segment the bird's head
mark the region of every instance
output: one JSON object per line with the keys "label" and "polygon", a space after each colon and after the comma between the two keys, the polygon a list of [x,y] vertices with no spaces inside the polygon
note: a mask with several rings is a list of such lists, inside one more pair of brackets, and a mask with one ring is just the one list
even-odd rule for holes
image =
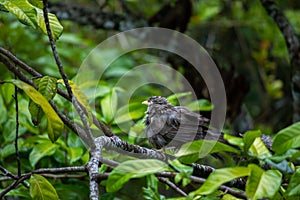
{"label": "bird's head", "polygon": [[169,103],[166,98],[159,96],[154,96],[150,97],[147,101],[145,101],[141,103],[149,106],[152,105],[165,105],[169,104]]}
{"label": "bird's head", "polygon": [[[150,97],[147,101],[143,101],[142,104],[144,104],[148,106],[148,108],[146,114],[149,114],[151,112],[152,108],[156,108],[167,106],[171,105],[166,98],[159,96],[154,96]],[[158,109],[154,109],[156,110]]]}

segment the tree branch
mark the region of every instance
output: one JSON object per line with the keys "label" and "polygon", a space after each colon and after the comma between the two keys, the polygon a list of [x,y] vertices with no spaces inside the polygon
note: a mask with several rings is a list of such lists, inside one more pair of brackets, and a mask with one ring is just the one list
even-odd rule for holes
{"label": "tree branch", "polygon": [[0,194],[0,199],[1,199],[10,191],[14,189],[21,183],[24,183],[22,182],[30,177],[31,176],[27,177],[23,176],[22,177],[16,180],[10,185],[3,190]]}
{"label": "tree branch", "polygon": [[[219,187],[219,190],[224,191],[222,192],[228,193],[236,197],[244,199],[248,199],[247,198],[244,192],[242,191],[235,190],[227,186],[222,185],[222,186]],[[173,178],[179,173],[175,172],[159,172],[155,174],[158,178]],[[192,182],[197,183],[203,184],[206,180],[206,179],[195,176],[191,176],[189,177]],[[96,178],[98,183],[99,182],[102,180],[103,180],[107,179],[110,173],[106,172],[107,173],[99,174],[96,177],[95,175],[95,180]],[[182,193],[181,195],[183,195]]]}
{"label": "tree branch", "polygon": [[0,165],[0,170],[4,172],[8,175],[15,180],[12,184],[5,188],[0,194],[0,199],[2,199],[7,193],[15,188],[20,184],[31,177],[31,175],[36,174],[52,173],[53,174],[61,173],[74,172],[87,172],[87,170],[86,166],[74,166],[70,167],[54,168],[44,168],[38,169],[28,173],[23,174],[19,177],[17,177],[14,175],[13,175]]}
{"label": "tree branch", "polygon": [[48,36],[51,48],[58,68],[61,76],[64,82],[65,86],[75,108],[79,115],[84,126],[85,133],[80,137],[84,137],[88,140],[84,141],[89,143],[85,143],[92,149],[96,148],[93,142],[93,138],[91,130],[86,119],[86,112],[84,112],[84,109],[73,94],[72,89],[69,83],[69,79],[64,71],[58,52],[57,53],[55,42],[53,38],[51,29],[48,16],[48,2],[47,0],[43,0],[43,9],[44,19],[46,26]]}
{"label": "tree branch", "polygon": [[15,113],[16,118],[16,122],[15,139],[15,149],[17,164],[18,173],[18,177],[20,177],[21,173],[21,164],[19,150],[18,146],[19,130],[19,111],[18,94],[18,89],[16,85],[15,87],[15,93],[13,97],[15,100],[15,107],[16,115]]}
{"label": "tree branch", "polygon": [[4,176],[10,177],[12,179],[17,180],[18,178],[18,177],[6,169],[2,166],[0,164],[0,171],[2,171]]}
{"label": "tree branch", "polygon": [[[156,151],[145,148],[122,141],[117,137],[111,140],[112,144],[111,145],[107,144],[108,148],[123,150],[122,153],[127,152],[125,153],[130,154],[135,157],[146,158],[154,158],[162,160],[166,160],[167,158],[165,155]],[[50,103],[53,108],[58,114],[64,123],[73,131],[78,135],[85,136],[83,129],[77,125],[73,124],[71,120],[58,109],[51,99]],[[27,83],[34,86],[33,82],[29,79],[19,70],[7,59],[0,55],[0,61],[2,61],[1,57],[5,60],[4,64],[9,67],[10,71],[17,74],[18,78]],[[98,128],[108,135],[113,135],[109,128],[101,122],[93,115],[94,122]],[[10,52],[0,48],[0,51],[11,58],[14,62],[19,64],[23,62],[16,57]],[[21,66],[25,67],[29,73],[34,74],[39,74],[39,76],[43,76],[37,72],[32,72],[35,70],[31,70],[32,67],[21,64]],[[117,163],[112,161],[108,162],[103,158],[101,158],[104,163],[111,165],[117,165]],[[59,94],[64,93],[59,91],[58,91]],[[88,139],[81,138],[86,141]]]}
{"label": "tree branch", "polygon": [[293,27],[282,11],[280,9],[274,0],[261,0],[261,2],[264,8],[270,16],[274,21],[280,30],[285,40],[288,49],[292,70],[292,89],[293,105],[294,111],[293,120],[294,122],[299,121],[300,121],[300,46],[298,38],[296,33]]}
{"label": "tree branch", "polygon": [[141,18],[133,17],[129,15],[124,16],[119,14],[104,12],[100,10],[85,8],[80,6],[74,5],[70,5],[65,3],[59,2],[49,2],[49,11],[57,16],[61,20],[70,20],[78,23],[84,25],[91,25],[98,29],[123,31],[135,28],[148,26],[147,21]]}
{"label": "tree branch", "polygon": [[[0,53],[1,53],[11,60],[17,65],[33,76],[38,77],[43,77],[43,75],[41,74],[32,67],[28,65],[15,56],[9,51],[1,47],[0,48]],[[18,70],[12,63],[8,64],[9,61],[6,58],[4,62],[4,60],[0,60],[2,62],[7,66],[11,66],[9,69],[15,74],[17,71],[18,75],[17,73],[18,78],[27,83],[33,86],[37,89],[34,85],[32,81],[24,75],[20,76],[21,71],[19,71]],[[112,136],[113,134],[110,130],[105,124],[98,120],[96,116],[92,113],[94,123],[99,130],[103,131],[104,134],[108,136]],[[70,97],[66,92],[59,88],[58,87],[57,92],[59,94],[66,99],[71,102],[72,101]],[[72,128],[71,128],[72,124],[71,125],[70,120],[67,124],[76,134],[76,131],[74,131],[74,127]]]}
{"label": "tree branch", "polygon": [[[25,76],[22,71],[21,71],[9,60],[0,54],[0,62],[2,62],[8,69],[10,71],[16,75],[19,79],[32,86],[36,89],[37,89],[37,87],[33,82],[33,81]],[[81,129],[79,127],[72,123],[72,121],[59,110],[56,106],[52,100],[51,99],[50,103],[52,107],[56,112],[64,123],[73,131],[75,132],[78,136]],[[15,57],[15,61],[19,61],[16,63],[23,62],[21,61]],[[33,70],[28,70],[31,71]],[[31,68],[30,66],[29,68]]]}
{"label": "tree branch", "polygon": [[13,63],[2,55],[0,53],[0,62],[1,62],[6,66],[8,70],[14,73],[18,78],[26,83],[30,84],[31,86],[35,87],[36,90],[37,88],[34,84],[32,80],[27,78],[23,73],[21,70],[16,67],[15,66]]}
{"label": "tree branch", "polygon": [[[219,190],[223,191],[223,192],[231,194],[235,196],[236,197],[240,198],[247,199],[247,198],[244,192],[242,191],[233,190],[233,189],[227,186],[223,185],[219,187]],[[163,177],[173,178],[178,174],[175,172],[160,172],[155,174],[158,176]],[[203,184],[206,180],[206,179],[194,176],[190,176],[189,179],[196,183],[198,183]]]}
{"label": "tree branch", "polygon": [[[152,158],[162,160],[174,159],[172,157],[164,154],[160,152],[135,145],[130,144],[126,142],[115,136],[111,137],[102,136],[98,138],[97,137],[95,142],[98,146],[94,152],[91,152],[91,158],[87,167],[83,171],[88,171],[89,173],[91,183],[90,185],[93,192],[92,198],[97,198],[98,191],[97,178],[99,176],[98,171],[99,163],[103,163],[107,164],[111,166],[117,166],[119,163],[115,161],[109,160],[101,156],[101,151],[103,147],[117,151],[134,157],[143,158]],[[21,65],[20,67],[24,68],[28,73],[43,76],[36,71],[29,69],[32,68],[25,64],[12,54],[8,51],[4,51],[0,47],[0,53],[4,54],[14,62],[13,63],[5,57],[0,54],[0,61],[4,63],[7,68],[15,74],[19,78],[23,81],[33,86],[35,86],[32,81],[25,76],[14,64]],[[23,175],[19,178],[12,174],[8,176],[15,180],[1,195],[3,195],[16,187],[25,180],[29,178],[32,174],[37,173],[43,174],[48,173],[59,173],[64,171],[63,168],[58,169],[54,168],[52,169],[40,169]],[[85,133],[84,129],[77,125],[72,123],[68,117],[61,113],[59,109],[55,105],[53,101],[50,101],[50,103],[55,110],[63,121],[68,126],[76,133],[79,135],[83,135]],[[200,165],[192,166],[207,174],[211,173],[214,169],[208,166]],[[107,131],[111,133],[108,127],[103,124],[101,125],[108,130]],[[199,181],[198,177],[193,179]],[[224,190],[229,188],[224,187]],[[69,97],[67,93],[65,96]],[[196,176],[191,176],[192,178]]]}
{"label": "tree branch", "polygon": [[167,179],[163,177],[157,177],[159,181],[167,185],[178,193],[183,196],[189,196],[175,184]]}
{"label": "tree branch", "polygon": [[161,160],[166,161],[169,159],[173,159],[175,158],[165,154],[161,152],[136,145],[130,144],[126,142],[121,140],[119,137],[115,136],[109,137],[105,136],[101,136],[95,139],[96,146],[97,145],[101,145],[107,149],[110,149],[123,154],[138,158],[151,159],[157,159]]}
{"label": "tree branch", "polygon": [[4,55],[12,60],[15,64],[19,66],[30,74],[36,77],[43,77],[41,76],[43,75],[38,72],[33,68],[29,66],[25,63],[19,59],[9,51],[5,49],[2,47],[0,47],[0,53],[4,54]]}

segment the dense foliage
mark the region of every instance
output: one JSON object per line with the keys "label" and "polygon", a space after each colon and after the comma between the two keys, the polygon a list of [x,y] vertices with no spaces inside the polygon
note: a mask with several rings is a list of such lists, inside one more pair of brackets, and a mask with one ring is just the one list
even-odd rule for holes
{"label": "dense foliage", "polygon": [[[216,0],[192,0],[192,12],[175,12],[177,3],[186,1],[127,1],[67,1],[62,5],[75,5],[82,8],[82,17],[69,19],[55,9],[55,2],[48,5],[53,14],[48,15],[53,38],[56,44],[58,55],[53,56],[53,50],[48,38],[42,1],[34,0],[18,0],[0,1],[0,114],[0,198],[13,199],[90,199],[91,181],[95,180],[99,185],[99,198],[104,199],[232,199],[244,198],[298,199],[300,195],[300,123],[292,121],[293,116],[291,79],[293,74],[289,52],[282,34],[265,10],[260,1]],[[87,127],[94,137],[117,135],[127,146],[123,150],[135,151],[140,146],[151,149],[144,132],[144,119],[146,108],[141,102],[154,95],[167,97],[173,105],[181,105],[210,117],[210,111],[215,107],[210,101],[206,86],[199,74],[195,73],[185,61],[163,51],[147,49],[134,51],[123,55],[114,60],[104,72],[99,80],[95,81],[92,77],[98,75],[91,71],[79,72],[80,68],[89,57],[89,65],[101,65],[106,62],[98,58],[112,58],[122,50],[115,48],[108,48],[102,51],[94,47],[116,33],[123,30],[117,26],[97,26],[93,24],[85,24],[84,9],[88,9],[91,13],[99,11],[112,14],[111,24],[116,19],[128,20],[127,25],[132,28],[148,25],[159,26],[180,30],[201,44],[213,58],[219,69],[223,78],[227,97],[227,114],[226,123],[223,130],[226,143],[207,140],[200,140],[185,144],[177,151],[165,149],[166,159],[162,161],[153,157],[139,159],[112,148],[105,146],[101,156],[108,160],[101,160],[97,174],[91,180],[90,167],[92,153],[88,137],[80,134]],[[181,73],[191,84],[198,99],[192,98],[192,92],[186,89],[177,73],[172,82],[173,90],[181,92],[173,93],[170,88],[156,84],[145,84],[128,93],[148,75],[163,81],[166,76],[159,71],[134,71],[135,67],[147,63],[159,63],[162,61],[172,69]],[[300,29],[299,2],[290,0],[277,3],[299,35]],[[170,18],[189,18],[189,23],[185,31],[185,20],[171,21],[163,25],[163,20],[156,22],[154,16],[166,3],[170,3],[169,10],[163,10]],[[58,68],[61,64],[70,81],[66,82]],[[85,72],[90,79],[81,81],[79,75]],[[77,101],[70,98],[68,85]],[[84,108],[82,113],[78,113],[79,108]],[[59,55],[60,62],[53,57]]]}

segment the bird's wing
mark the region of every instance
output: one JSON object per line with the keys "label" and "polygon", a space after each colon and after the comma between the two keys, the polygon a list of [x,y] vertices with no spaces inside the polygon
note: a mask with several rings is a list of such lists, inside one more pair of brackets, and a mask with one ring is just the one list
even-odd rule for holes
{"label": "bird's wing", "polygon": [[[188,110],[176,109],[175,109],[169,112],[168,111],[168,115],[166,115],[162,118],[167,118],[165,126],[160,130],[159,134],[163,136],[163,139],[164,137],[166,141],[175,141],[182,144],[188,142],[193,141],[195,138],[199,139],[203,138],[204,133],[205,131],[200,124],[201,122],[199,120],[200,115],[194,114]],[[197,138],[197,134],[200,132],[202,133],[202,137],[201,138]]]}
{"label": "bird's wing", "polygon": [[[179,107],[179,105],[171,115],[169,115],[169,119],[167,121],[169,124],[168,128],[171,124],[175,125],[176,128],[170,128],[165,131],[169,133],[164,136],[174,140],[179,141],[182,143],[190,142],[190,141],[202,139],[215,140],[222,140],[223,134],[223,133],[218,130],[213,128],[209,128],[209,119],[208,119],[204,117],[199,114],[192,112],[186,108],[184,107]],[[177,123],[172,123],[174,121]]]}
{"label": "bird's wing", "polygon": [[185,107],[179,106],[177,106],[175,107],[178,112],[180,116],[179,116],[181,120],[182,121],[186,123],[190,123],[194,124],[194,122],[198,122],[199,125],[204,125],[208,126],[210,120],[197,113],[191,111]]}
{"label": "bird's wing", "polygon": [[160,116],[154,116],[150,118],[149,119],[149,125],[147,127],[147,132],[146,130],[147,136],[148,138],[153,136],[157,134],[162,134],[160,133],[164,132],[165,127],[167,119],[167,117],[166,115],[162,115]]}

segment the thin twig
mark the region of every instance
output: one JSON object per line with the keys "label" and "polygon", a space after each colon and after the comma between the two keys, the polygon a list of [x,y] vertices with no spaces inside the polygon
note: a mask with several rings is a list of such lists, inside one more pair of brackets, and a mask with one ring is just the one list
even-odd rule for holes
{"label": "thin twig", "polygon": [[36,77],[41,77],[42,75],[33,68],[28,65],[19,59],[9,51],[5,49],[2,47],[0,47],[0,53],[4,54],[6,56],[12,60],[16,65],[20,65],[19,66],[30,74]]}
{"label": "thin twig", "polygon": [[134,28],[145,27],[149,26],[146,20],[141,17],[138,17],[127,14],[123,15],[110,12],[105,12],[98,8],[97,9],[93,8],[86,8],[79,5],[72,4],[68,4],[62,1],[56,2],[51,1],[49,4],[49,10],[54,14],[61,20],[69,20],[73,22],[76,22],[82,25],[92,25],[97,29],[114,30],[123,31],[128,30]]}
{"label": "thin twig", "polygon": [[4,176],[10,177],[11,178],[15,180],[16,180],[19,178],[12,173],[6,169],[2,166],[0,164],[0,171],[2,171]]}
{"label": "thin twig", "polygon": [[[151,156],[148,158],[156,158],[161,160],[165,160],[167,157],[161,153],[154,150],[151,150],[137,145],[133,145],[119,139],[112,139],[111,142],[113,142],[112,146],[114,146],[113,149],[116,147],[125,151],[130,154],[134,156],[140,156],[144,158],[147,156]],[[48,101],[64,123],[75,133],[80,136],[84,138],[81,138],[87,140],[89,139],[85,139],[86,135],[84,129],[79,126],[75,124],[65,115],[59,110],[52,100]],[[9,60],[0,54],[0,61],[4,63],[7,68],[15,74],[16,74],[18,78],[36,88],[37,88],[32,81],[24,75],[22,71],[21,71]],[[93,115],[94,122],[99,129],[103,130],[103,132],[110,136],[113,135],[109,128],[104,124],[98,121],[98,119],[94,116]],[[19,63],[22,62],[17,60],[19,59],[15,57],[16,62]],[[116,163],[109,162],[111,163],[108,165],[116,165]],[[137,155],[141,153],[144,155]],[[64,91],[60,92],[64,94]],[[60,91],[59,89],[58,92]]]}
{"label": "thin twig", "polygon": [[100,160],[101,163],[111,166],[111,167],[115,167],[119,165],[120,163],[116,161],[107,159],[108,158],[101,157]]}
{"label": "thin twig", "polygon": [[[15,139],[15,150],[17,163],[18,177],[22,176],[21,175],[21,165],[19,151],[18,145],[19,131],[19,112],[18,95],[18,88],[19,87],[15,86],[15,93],[13,97],[15,100],[16,122]],[[16,74],[15,77],[16,79]]]}
{"label": "thin twig", "polygon": [[[31,177],[31,175],[36,174],[52,173],[55,174],[59,173],[78,172],[87,172],[87,170],[86,166],[73,166],[71,167],[53,168],[44,168],[38,169],[28,173],[23,174],[18,178],[10,185],[3,190],[0,194],[0,199],[2,199],[7,193],[15,188],[20,184]],[[6,173],[6,174],[10,174],[9,173],[6,169],[1,166],[0,165],[0,170]],[[12,177],[14,177],[13,175]]]}
{"label": "thin twig", "polygon": [[157,177],[159,181],[167,185],[173,189],[181,195],[184,196],[189,196],[175,184],[167,179],[163,177]]}
{"label": "thin twig", "polygon": [[87,170],[86,166],[72,166],[68,167],[54,168],[42,168],[35,170],[28,174],[34,174],[51,173],[55,174],[59,173],[74,172],[87,172]]}
{"label": "thin twig", "polygon": [[132,16],[137,17],[137,16],[133,14],[133,13],[128,7],[126,4],[126,1],[124,0],[119,0],[121,4],[122,8],[126,13],[127,15],[131,15]]}
{"label": "thin twig", "polygon": [[[0,53],[1,53],[11,60],[17,65],[18,65],[23,69],[33,76],[36,77],[43,77],[43,75],[41,74],[32,67],[28,65],[14,55],[10,51],[0,47]],[[92,113],[94,123],[99,130],[103,131],[103,133],[107,136],[113,136],[113,134],[109,128],[103,123],[97,119],[97,117],[93,114]],[[57,89],[57,93],[69,101],[73,102],[72,101],[72,100],[68,94],[63,90],[59,88]],[[31,83],[32,81],[24,76],[21,77],[18,76],[18,78],[27,83],[33,86]],[[14,67],[13,69],[9,71],[14,71],[12,72],[16,73],[16,69]],[[4,62],[3,62],[6,66],[8,64]],[[71,125],[70,123],[67,123],[68,126]],[[7,59],[4,61],[8,61]],[[1,58],[5,59],[4,57]],[[12,64],[9,65],[12,66]],[[72,129],[73,131],[75,130],[73,129]]]}
{"label": "thin twig", "polygon": [[8,70],[12,72],[21,80],[35,87],[36,90],[38,88],[34,85],[33,81],[27,78],[20,69],[16,68],[14,64],[9,60],[7,58],[0,54],[0,62],[1,62],[6,66]]}
{"label": "thin twig", "polygon": [[[224,192],[228,193],[236,197],[240,198],[247,199],[246,194],[242,191],[235,190],[227,186],[223,185],[221,185],[218,189]],[[173,172],[160,172],[156,173],[156,176],[163,177],[175,178],[174,177],[179,173]],[[194,176],[190,176],[189,179],[194,182],[197,183],[203,184],[206,180],[206,179]]]}
{"label": "thin twig", "polygon": [[[2,55],[0,55],[0,62],[1,62],[7,67],[9,71],[13,72],[19,79],[32,86],[36,89],[37,89],[37,87],[33,82],[33,81],[25,76],[22,71],[20,71],[15,65],[14,67],[14,63],[13,63]],[[84,131],[77,126],[65,115],[59,110],[52,100],[49,101],[49,102],[52,107],[56,112],[60,118],[72,131],[78,135],[81,130],[82,135]],[[67,93],[66,95],[68,96]]]}
{"label": "thin twig", "polygon": [[[227,186],[222,185],[222,186],[219,187],[220,190],[224,192],[228,193],[236,197],[240,198],[247,199],[247,198],[244,192],[242,191],[234,190]],[[173,178],[179,173],[175,172],[159,172],[155,174],[158,178],[164,177],[162,178]],[[107,179],[110,173],[106,172],[107,173],[98,174],[94,177],[97,181],[98,183],[102,180],[103,180]],[[189,179],[195,183],[198,183],[203,184],[206,180],[206,179],[194,176],[190,176]]]}
{"label": "thin twig", "polygon": [[[2,174],[6,177],[2,177],[2,179],[0,181],[11,180],[17,180],[21,177],[19,176],[17,176],[6,169],[2,166],[0,164],[0,171],[1,171],[5,174]],[[28,187],[26,184],[22,183],[25,187]]]}
{"label": "thin twig", "polygon": [[[0,177],[0,182],[4,181],[8,181],[15,180],[13,178],[6,176],[2,177]],[[2,174],[1,173],[1,175],[2,175]]]}
{"label": "thin twig", "polygon": [[2,199],[7,193],[15,188],[19,185],[19,181],[21,179],[16,180],[10,185],[3,190],[0,194],[0,199]]}
{"label": "thin twig", "polygon": [[56,45],[52,35],[52,33],[48,16],[48,2],[47,0],[43,0],[43,9],[44,19],[50,44],[55,60],[61,76],[64,82],[65,86],[75,108],[79,115],[84,126],[85,133],[84,135],[87,139],[86,143],[88,144],[90,148],[94,149],[96,148],[93,142],[93,138],[91,130],[86,119],[86,114],[84,111],[84,109],[73,94],[68,78],[64,70],[58,53],[56,49]]}
{"label": "thin twig", "polygon": [[92,115],[94,124],[95,124],[98,129],[103,131],[103,132],[106,136],[110,137],[114,135],[110,129],[103,123],[97,119],[97,118],[93,113]]}
{"label": "thin twig", "polygon": [[110,0],[105,0],[102,4],[99,0],[99,2],[96,0],[96,3],[99,4],[99,8],[101,11],[106,7],[108,6],[108,1]]}
{"label": "thin twig", "polygon": [[103,172],[105,173],[97,174],[94,178],[96,179],[97,183],[99,183],[103,180],[109,179],[108,178],[108,177],[110,174],[110,172]]}
{"label": "thin twig", "polygon": [[[116,147],[121,149],[125,151],[130,152],[130,155],[134,155],[141,154],[143,158],[155,158],[163,160],[167,159],[164,155],[159,152],[145,148],[135,145],[129,144],[123,141],[116,137],[107,138],[104,140],[108,142],[107,143],[106,148],[111,148],[115,150]],[[23,183],[23,181],[29,178],[32,174],[37,173],[41,174],[46,173],[54,173],[69,172],[71,171],[62,168],[42,169],[36,170],[32,172],[23,175],[19,178],[5,170],[0,165],[0,170],[4,172],[4,174],[13,179],[16,180],[0,194],[0,197],[3,197],[6,193],[15,188],[18,184]],[[10,71],[12,71],[18,78],[27,83],[33,86],[35,86],[32,81],[25,76],[19,69],[15,67],[13,63],[9,60],[1,55],[0,56],[0,61],[4,63]],[[50,101],[52,106],[59,115],[62,120],[76,133],[81,132],[80,135],[86,132],[79,126],[74,125],[69,118],[62,114],[54,104],[54,103]],[[104,158],[100,155],[94,162],[97,169],[100,162],[113,166],[117,166],[119,163]],[[222,186],[218,189],[233,194],[238,197],[245,198],[245,194],[242,192],[234,190],[226,186]],[[191,176],[190,178],[193,182],[204,183],[205,179],[194,176]],[[89,171],[91,180],[95,180],[95,177],[97,177],[98,171],[94,170],[94,174]],[[8,53],[4,55],[8,56],[16,64],[20,64],[19,60],[15,57],[12,59]],[[85,172],[88,170],[84,167],[80,167],[79,171],[81,170]],[[164,177],[164,173],[159,173],[158,176]],[[111,133],[111,131],[104,124],[103,126]],[[25,71],[36,74],[32,70]],[[207,170],[210,171],[213,169],[208,167]],[[66,97],[69,98],[69,94],[65,94]],[[106,176],[106,174],[102,174],[104,175],[99,176]],[[101,126],[98,124],[99,128]],[[78,169],[75,169],[76,172]]]}
{"label": "thin twig", "polygon": [[43,173],[44,174],[39,174],[45,177],[56,179],[69,178],[80,178],[80,179],[85,177],[88,175],[84,174],[80,174],[76,175],[72,174],[57,174],[59,175],[55,174]]}
{"label": "thin twig", "polygon": [[54,57],[59,70],[60,74],[61,75],[68,93],[71,98],[73,97],[73,93],[70,85],[68,81],[69,80],[65,72],[64,71],[59,55],[56,49],[56,45],[53,37],[48,16],[48,2],[47,0],[43,0],[43,9],[44,19],[50,44],[53,54]]}

